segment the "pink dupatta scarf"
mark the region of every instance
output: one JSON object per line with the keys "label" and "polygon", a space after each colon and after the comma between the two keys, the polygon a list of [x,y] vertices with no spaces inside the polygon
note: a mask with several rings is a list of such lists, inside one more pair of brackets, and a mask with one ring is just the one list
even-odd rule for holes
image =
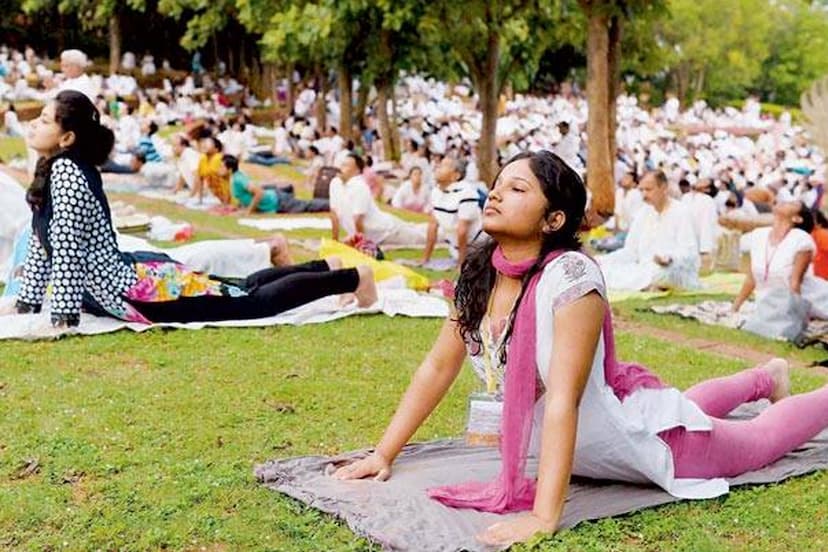
{"label": "pink dupatta scarf", "polygon": [[[467,508],[496,513],[531,510],[535,499],[536,481],[525,476],[525,466],[532,425],[538,368],[536,361],[536,289],[544,267],[566,251],[558,249],[548,254],[540,264],[540,268],[526,284],[526,290],[515,314],[505,372],[503,413],[501,421],[500,446],[502,465],[500,474],[491,482],[471,482],[428,489],[429,496],[450,507]],[[638,388],[661,388],[666,387],[657,377],[638,365],[621,363],[616,360],[610,307],[608,303],[602,325],[605,350],[604,373],[606,382],[620,401]],[[535,264],[536,259],[515,263],[508,262],[498,246],[491,261],[498,272],[510,278],[523,278]],[[544,304],[543,309],[552,307]]]}

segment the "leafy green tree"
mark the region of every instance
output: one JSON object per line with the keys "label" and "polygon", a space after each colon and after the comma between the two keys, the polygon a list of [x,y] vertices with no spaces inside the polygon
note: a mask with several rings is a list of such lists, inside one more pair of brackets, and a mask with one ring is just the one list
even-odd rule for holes
{"label": "leafy green tree", "polygon": [[60,13],[74,13],[78,15],[78,19],[86,30],[108,28],[110,59],[109,67],[110,73],[115,73],[120,65],[122,39],[121,30],[121,19],[128,11],[144,13],[147,7],[146,0],[23,0],[22,7],[25,12],[34,13],[51,9],[57,6]]}
{"label": "leafy green tree", "polygon": [[744,95],[761,74],[763,64],[770,52],[769,38],[775,21],[780,15],[780,3],[764,0],[736,0],[725,2],[714,0],[669,0],[670,17],[664,19],[655,29],[663,46],[667,65],[679,98],[685,102],[697,98],[704,98],[717,102]]}
{"label": "leafy green tree", "polygon": [[798,0],[789,0],[780,4],[773,31],[769,36],[770,54],[764,61],[757,86],[766,100],[785,105],[796,105],[802,93],[812,82],[828,73],[828,7],[823,3]]}
{"label": "leafy green tree", "polygon": [[564,12],[565,2],[553,0],[515,0],[492,2],[485,0],[475,0],[460,2],[453,0],[434,0],[430,5],[420,24],[424,40],[445,52],[446,56],[439,71],[444,75],[451,71],[469,78],[478,97],[482,120],[477,161],[481,180],[492,183],[496,169],[496,136],[498,99],[506,84],[516,74],[528,81],[546,47],[556,38],[557,23],[568,15]]}

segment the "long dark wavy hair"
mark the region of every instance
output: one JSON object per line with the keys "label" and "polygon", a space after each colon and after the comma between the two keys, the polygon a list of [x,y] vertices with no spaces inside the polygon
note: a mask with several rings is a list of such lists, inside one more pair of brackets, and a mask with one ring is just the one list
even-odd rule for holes
{"label": "long dark wavy hair", "polygon": [[802,230],[809,234],[813,231],[816,223],[816,218],[814,210],[811,210],[805,203],[800,201],[800,206],[798,215],[801,219],[801,222],[795,224],[795,228]]}
{"label": "long dark wavy hair", "polygon": [[[75,133],[75,141],[68,149],[58,155],[66,155],[78,161],[97,166],[105,162],[112,150],[114,143],[114,133],[100,124],[100,113],[85,94],[72,90],[66,90],[59,93],[55,99],[55,119],[63,131]],[[33,180],[27,193],[27,200],[33,209],[42,206],[48,194],[48,186],[52,164],[58,156],[38,159]]]}
{"label": "long dark wavy hair", "polygon": [[[543,150],[534,152],[523,152],[514,156],[499,170],[496,180],[505,167],[519,160],[527,159],[531,170],[538,181],[547,201],[544,218],[554,211],[562,211],[565,215],[565,222],[559,230],[544,234],[540,253],[535,264],[524,277],[521,291],[516,304],[521,303],[528,281],[541,269],[543,258],[555,249],[578,250],[581,246],[578,234],[585,211],[587,195],[585,186],[580,176],[557,155],[548,151]],[[496,273],[491,261],[497,243],[491,238],[471,248],[461,268],[455,291],[456,320],[462,338],[469,344],[482,345],[479,327],[488,307],[488,301],[495,282]],[[504,338],[504,343],[511,336],[512,320],[510,320]],[[505,347],[501,351],[502,358],[505,362]]]}

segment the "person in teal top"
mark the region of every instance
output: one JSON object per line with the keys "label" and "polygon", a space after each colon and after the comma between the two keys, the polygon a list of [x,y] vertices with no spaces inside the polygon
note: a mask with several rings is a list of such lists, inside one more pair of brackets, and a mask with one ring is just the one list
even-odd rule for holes
{"label": "person in teal top", "polygon": [[250,177],[239,169],[239,163],[237,157],[230,155],[223,155],[220,176],[225,177],[230,177],[231,185],[231,194],[241,206],[247,208],[249,214],[260,213],[288,213],[321,212],[329,211],[329,201],[325,199],[299,200],[295,198],[292,186],[288,188],[284,188],[263,186],[253,182]]}

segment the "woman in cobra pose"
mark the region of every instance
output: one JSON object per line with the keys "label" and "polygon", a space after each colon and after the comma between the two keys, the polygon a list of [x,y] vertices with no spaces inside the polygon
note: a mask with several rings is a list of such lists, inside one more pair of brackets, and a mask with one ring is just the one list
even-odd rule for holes
{"label": "woman in cobra pose", "polygon": [[239,280],[228,280],[192,271],[164,255],[140,253],[124,255],[118,250],[109,208],[97,166],[104,162],[112,149],[114,138],[112,132],[101,125],[98,111],[84,95],[73,91],[64,91],[44,107],[40,117],[31,124],[27,142],[40,156],[34,180],[26,197],[33,211],[32,231],[16,308],[21,313],[40,311],[48,284],[52,284],[51,321],[56,327],[69,327],[79,324],[81,310],[135,322],[191,322],[248,319],[268,317],[328,295],[354,292],[363,307],[377,300],[373,277],[369,267],[341,270],[336,262],[316,261],[291,267],[266,269]]}
{"label": "woman in cobra pose", "polygon": [[[526,511],[523,515],[492,525],[479,538],[489,544],[504,545],[528,539],[538,532],[554,532],[561,516],[571,474],[630,482],[653,482],[676,496],[691,498],[717,497],[729,489],[723,478],[764,467],[828,426],[828,387],[790,398],[786,361],[778,359],[731,376],[704,382],[683,393],[666,385],[643,367],[617,362],[605,286],[597,263],[580,251],[577,235],[587,198],[581,178],[559,158],[550,152],[522,153],[505,164],[491,190],[484,212],[484,229],[493,239],[472,253],[464,264],[457,286],[454,314],[445,323],[437,341],[415,375],[385,433],[371,455],[335,471],[335,478],[389,478],[394,458],[448,391],[468,353],[476,372],[482,374],[487,363],[498,376],[503,405],[500,436],[501,472],[492,482],[469,482],[430,490],[430,496],[449,506],[495,512]],[[775,403],[750,422],[724,419],[738,404],[767,398]],[[525,473],[526,457],[538,458],[537,473]]]}

